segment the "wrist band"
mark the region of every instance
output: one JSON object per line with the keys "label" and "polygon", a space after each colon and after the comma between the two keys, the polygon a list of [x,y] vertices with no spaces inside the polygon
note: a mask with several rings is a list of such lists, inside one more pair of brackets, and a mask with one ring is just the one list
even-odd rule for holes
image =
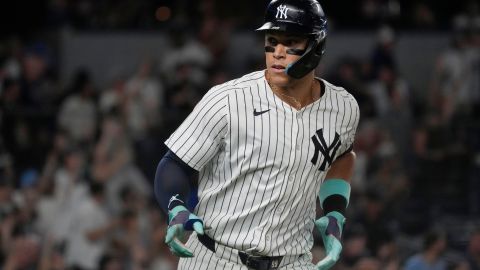
{"label": "wrist band", "polygon": [[350,195],[351,189],[350,184],[346,181],[342,179],[326,179],[321,185],[319,194],[320,204],[323,209],[323,204],[325,200],[326,199],[330,196],[335,195],[339,195],[345,198],[346,202],[346,206],[348,206]]}

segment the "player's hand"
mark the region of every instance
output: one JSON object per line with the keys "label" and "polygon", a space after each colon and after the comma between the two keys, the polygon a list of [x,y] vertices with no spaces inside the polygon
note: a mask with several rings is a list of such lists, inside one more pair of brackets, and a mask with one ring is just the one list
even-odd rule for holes
{"label": "player's hand", "polygon": [[345,221],[345,217],[341,213],[333,211],[315,221],[315,224],[320,233],[322,237],[326,253],[326,257],[321,260],[316,266],[318,270],[326,270],[331,268],[338,260],[342,249],[341,240],[342,232]]}
{"label": "player's hand", "polygon": [[181,241],[184,237],[186,231],[194,231],[199,234],[204,235],[203,221],[198,217],[190,212],[188,209],[181,205],[178,205],[169,211],[169,225],[167,230],[166,239],[165,241],[168,246],[173,254],[179,257],[192,257],[194,256],[193,252],[186,247]]}

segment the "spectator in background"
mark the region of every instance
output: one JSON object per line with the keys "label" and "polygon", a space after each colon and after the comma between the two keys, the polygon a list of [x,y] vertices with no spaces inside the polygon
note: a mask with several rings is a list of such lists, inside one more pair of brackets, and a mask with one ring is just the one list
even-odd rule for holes
{"label": "spectator in background", "polygon": [[147,242],[144,241],[143,237],[143,233],[137,211],[130,209],[125,209],[119,216],[119,222],[118,226],[114,232],[113,239],[116,252],[122,259],[123,257],[124,265],[128,265],[128,269],[142,269],[147,263],[149,258],[148,253]]}
{"label": "spectator in background", "polygon": [[121,205],[122,209],[120,213],[131,212],[135,215],[138,229],[138,239],[140,243],[144,246],[151,245],[151,234],[152,228],[150,220],[150,210],[148,206],[149,200],[148,196],[138,191],[135,186],[124,185],[119,192],[121,201]]}
{"label": "spectator in background", "polygon": [[163,107],[165,103],[164,98],[165,95],[162,83],[154,76],[155,72],[155,68],[152,58],[143,60],[134,76],[129,79],[126,84],[127,106],[126,118],[127,128],[134,141],[138,141],[144,138],[152,128],[156,128],[162,123]]}
{"label": "spectator in background", "polygon": [[41,126],[42,124],[47,125],[40,110],[37,116],[27,105],[22,99],[22,94],[21,81],[7,77],[3,81],[2,90],[0,93],[0,129],[1,139],[6,151],[11,154],[14,163],[13,172],[16,175],[20,175],[24,170],[32,168],[40,169],[44,157],[42,153],[48,148],[48,138],[46,130],[47,126]]}
{"label": "spectator in background", "polygon": [[379,192],[374,189],[370,188],[366,193],[363,200],[364,204],[361,210],[358,212],[354,222],[361,225],[365,230],[367,238],[366,247],[371,255],[377,255],[382,246],[393,241],[393,236],[394,230],[391,218],[388,216],[389,212],[387,211],[385,201],[380,192]]}
{"label": "spectator in background", "polygon": [[[52,71],[53,65],[53,56],[50,47],[45,43],[39,42],[26,46],[23,52],[23,56],[21,60],[22,74],[20,79],[21,85],[21,93],[22,101],[30,117],[35,117],[37,121],[41,119],[43,122],[35,124],[48,124],[55,113],[54,107],[60,93],[60,90],[54,81]],[[40,126],[35,128],[41,128]]]}
{"label": "spectator in background", "polygon": [[[345,268],[352,268],[361,258],[371,255],[367,247],[367,235],[364,228],[361,225],[355,224],[354,225],[346,228],[344,235],[344,245],[342,251],[342,256],[341,260],[340,265]],[[319,257],[322,258],[323,256]]]}
{"label": "spectator in background", "polygon": [[46,235],[43,240],[42,248],[41,253],[41,257],[38,264],[38,270],[66,270],[67,268],[65,260],[63,246],[55,243],[54,239]]}
{"label": "spectator in background", "polygon": [[471,235],[469,241],[467,253],[467,258],[470,269],[471,270],[480,270],[480,228],[477,228]]}
{"label": "spectator in background", "polygon": [[39,191],[42,193],[46,190],[51,190],[53,193],[54,187],[53,181],[54,183],[55,174],[59,168],[63,163],[64,154],[67,153],[67,149],[72,149],[72,143],[67,134],[63,131],[57,131],[52,141],[51,147],[45,158],[44,164],[38,186]]}
{"label": "spectator in background", "polygon": [[476,30],[474,20],[465,15],[459,15],[453,20],[451,43],[450,48],[446,49],[439,57],[434,70],[430,94],[429,101],[433,108],[440,111],[444,122],[449,123],[453,115],[459,112],[463,114],[467,113],[474,108],[474,106],[480,102],[480,79],[478,74],[480,74],[480,53],[478,53],[480,30],[480,25]]}
{"label": "spectator in background", "polygon": [[373,257],[364,257],[360,258],[353,268],[355,270],[379,270],[383,269],[381,266],[381,264],[378,259],[372,256]]}
{"label": "spectator in background", "polygon": [[99,103],[99,109],[102,116],[114,113],[123,120],[125,116],[126,112],[127,97],[126,88],[126,75],[120,70],[113,70],[111,77],[111,83],[108,88],[102,91],[100,96]]}
{"label": "spectator in background", "polygon": [[362,0],[360,9],[361,9],[362,21],[366,21],[370,25],[376,26],[380,23],[393,22],[399,19],[401,14],[402,7],[400,3],[402,1],[392,0]]}
{"label": "spectator in background", "polygon": [[106,252],[110,235],[113,230],[118,225],[118,221],[108,214],[104,206],[105,196],[103,183],[93,182],[90,185],[90,196],[79,204],[75,210],[71,228],[69,235],[66,252],[66,262],[69,267],[75,267],[76,269],[93,270],[98,268],[100,259]]}
{"label": "spectator in background", "polygon": [[447,246],[447,241],[445,233],[438,231],[430,231],[424,236],[423,245],[423,251],[412,256],[406,261],[404,270],[447,270],[447,264],[443,255],[444,252]]}
{"label": "spectator in background", "polygon": [[0,69],[0,80],[6,78],[10,78],[14,80],[19,80],[22,75],[21,61],[22,57],[23,45],[18,38],[11,38],[4,42],[6,52],[4,61],[0,61],[1,64]]}
{"label": "spectator in background", "polygon": [[[169,49],[166,50],[161,69],[161,73],[165,79],[166,87],[166,96],[168,107],[169,122],[165,124],[173,127],[178,125],[188,114],[199,100],[202,95],[208,80],[207,70],[211,67],[213,59],[212,54],[205,45],[200,42],[195,38],[191,38],[188,34],[188,29],[182,25],[178,24],[173,26],[169,31],[169,39],[171,43]],[[172,74],[172,70],[176,72]]]}
{"label": "spectator in background", "polygon": [[150,191],[148,183],[143,174],[134,163],[134,155],[130,139],[125,131],[125,127],[120,120],[114,113],[111,113],[104,118],[102,125],[100,137],[95,147],[93,157],[92,172],[93,178],[105,184],[106,200],[106,204],[108,208],[112,213],[117,214],[121,213],[121,202],[120,193],[123,187],[127,186],[134,187],[137,192],[142,196],[150,196]]}
{"label": "spectator in background", "polygon": [[403,111],[409,114],[411,109],[409,88],[407,82],[398,75],[397,71],[388,65],[386,65],[377,67],[376,78],[368,87],[371,95],[374,101],[375,111],[380,120],[385,120],[389,112],[399,113]]}
{"label": "spectator in background", "polygon": [[52,122],[54,118],[54,103],[58,90],[49,73],[51,65],[51,54],[50,49],[46,44],[36,43],[26,46],[17,38],[13,38],[1,43],[0,48],[6,48],[5,62],[1,63],[0,72],[0,81],[2,85],[0,89],[0,125],[1,134],[8,152],[12,155],[15,174],[19,175],[25,170],[31,168],[40,169],[43,162],[43,154],[48,148]]}
{"label": "spectator in background", "polygon": [[375,116],[375,107],[373,103],[373,100],[364,82],[360,71],[360,67],[361,63],[355,59],[347,57],[347,58],[340,60],[337,67],[333,68],[333,74],[330,75],[328,80],[332,82],[333,84],[340,85],[346,89],[349,89],[350,93],[354,96],[357,101],[359,105],[360,112],[364,121]]}
{"label": "spectator in background", "polygon": [[4,171],[0,170],[0,269],[5,270],[16,270],[31,269],[38,263],[40,252],[40,238],[34,231],[32,227],[34,216],[33,208],[35,204],[36,196],[34,185],[36,178],[35,173],[28,173],[22,177],[21,181],[23,182],[22,189],[14,189],[10,179],[6,176]]}
{"label": "spectator in background", "polygon": [[372,52],[370,61],[371,63],[372,72],[371,76],[375,79],[380,77],[380,72],[382,68],[386,68],[392,70],[397,70],[397,66],[394,54],[395,44],[395,35],[394,31],[391,27],[387,25],[382,25],[377,31],[377,39],[376,44]]}
{"label": "spectator in background", "polygon": [[211,55],[211,62],[209,65],[212,67],[217,66],[221,66],[224,60],[224,57],[228,47],[228,42],[230,38],[232,23],[226,20],[222,20],[212,14],[214,16],[208,16],[208,15],[204,17],[200,27],[198,36],[198,40],[202,45],[206,47]]}
{"label": "spectator in background", "polygon": [[466,87],[459,90],[462,90],[458,93],[459,105],[462,113],[469,115],[471,115],[475,110],[477,114],[479,112],[478,106],[480,103],[480,14],[478,13],[469,17],[468,27],[469,35],[468,45],[466,53],[466,66],[467,68],[464,80],[466,80]]}
{"label": "spectator in background", "polygon": [[166,90],[163,82],[158,74],[157,65],[152,58],[145,58],[140,64],[135,74],[129,78],[125,86],[125,94],[126,96],[124,116],[127,131],[131,138],[134,149],[136,153],[136,158],[135,162],[144,173],[148,174],[153,163],[158,159],[160,142],[158,138],[163,136],[164,128],[164,122],[171,116],[167,114],[166,106],[168,102],[166,100]]}
{"label": "spectator in background", "polygon": [[[58,182],[63,182],[69,175],[68,171],[77,171],[77,169],[71,168],[79,165],[71,165],[78,162],[67,162],[69,152],[73,149],[70,144],[65,133],[59,131],[53,140],[52,148],[46,156],[45,163],[36,187],[39,193],[39,197],[35,205],[36,220],[34,225],[35,229],[47,239],[43,247],[45,254],[41,256],[44,261],[56,260],[57,263],[58,248],[63,246],[65,238],[61,237],[57,239],[55,236],[62,235],[62,233],[59,234],[55,231],[64,225],[60,224],[66,225],[65,221],[70,219],[67,217],[61,217],[67,213],[61,210],[67,209],[71,206],[67,203],[62,205],[63,201],[59,201],[59,193],[61,193],[58,187]],[[68,195],[77,194],[76,196],[72,196],[72,200],[79,195],[75,184],[72,184],[74,188]],[[63,235],[66,235],[67,226],[63,228]],[[73,173],[72,178],[77,179],[76,173]],[[51,263],[41,262],[47,266]],[[61,177],[63,171],[65,177]]]}
{"label": "spectator in background", "polygon": [[96,130],[97,120],[97,114],[96,103],[94,97],[94,90],[93,85],[90,79],[90,75],[85,71],[80,71],[76,74],[72,88],[72,94],[62,103],[58,117],[58,123],[60,128],[66,131],[69,136],[77,143],[86,143],[87,146],[93,141]]}
{"label": "spectator in background", "polygon": [[63,154],[63,159],[62,164],[55,172],[53,180],[50,184],[53,188],[50,200],[47,195],[41,199],[37,205],[38,216],[37,225],[39,230],[46,235],[53,238],[55,244],[64,244],[70,233],[70,228],[72,224],[74,216],[74,211],[88,196],[88,188],[86,184],[86,180],[84,175],[85,165],[85,154],[80,148],[73,146],[69,146]]}
{"label": "spectator in background", "polygon": [[[372,120],[367,120],[360,125],[357,132],[357,136],[354,148],[357,154],[357,160],[353,179],[352,180],[353,191],[358,192],[363,194],[370,186],[371,163],[378,154],[380,148],[384,146],[382,131],[376,121]],[[352,207],[356,207],[354,204]]]}
{"label": "spectator in background", "polygon": [[123,264],[123,263],[122,259],[117,256],[114,256],[107,254],[103,256],[102,257],[100,260],[98,269],[101,270],[125,270],[126,268]]}
{"label": "spectator in background", "polygon": [[35,235],[29,234],[24,235],[23,234],[19,235],[16,235],[9,247],[9,251],[5,260],[5,263],[0,268],[3,270],[24,270],[35,269],[36,266],[40,257],[40,253],[41,247],[39,238]]}
{"label": "spectator in background", "polygon": [[16,223],[16,214],[17,210],[15,205],[13,201],[13,190],[12,184],[6,178],[2,171],[0,175],[0,266],[4,263],[8,254],[13,240],[12,234],[14,227]]}
{"label": "spectator in background", "polygon": [[408,168],[409,157],[411,153],[410,148],[411,143],[412,113],[412,106],[410,90],[406,81],[400,77],[396,71],[386,64],[385,66],[378,67],[378,77],[368,86],[371,97],[372,96],[377,119],[388,137],[391,138],[400,162],[402,166]]}
{"label": "spectator in background", "polygon": [[465,194],[469,192],[468,187],[469,168],[471,167],[472,161],[469,153],[470,149],[466,149],[466,140],[463,135],[468,130],[460,124],[461,119],[449,125],[443,121],[441,112],[437,111],[429,111],[415,132],[414,143],[415,156],[417,160],[413,164],[417,166],[416,170],[415,181],[417,189],[413,191],[415,195],[424,200],[428,200],[427,204],[432,213],[440,217],[443,213],[443,208],[453,208],[456,214],[460,214],[469,210],[468,201]]}
{"label": "spectator in background", "polygon": [[5,150],[11,153],[15,156],[21,155],[22,149],[25,145],[24,139],[19,132],[24,124],[22,118],[22,110],[20,82],[7,76],[2,82],[2,90],[0,93],[0,123],[1,127],[0,132],[2,140],[2,147],[6,148]]}
{"label": "spectator in background", "polygon": [[419,2],[414,4],[413,9],[412,23],[417,27],[423,29],[430,29],[435,27],[437,23],[436,18],[434,13],[427,3],[423,2]]}
{"label": "spectator in background", "polygon": [[193,69],[191,78],[178,78],[174,76],[166,76],[167,82],[169,85],[174,84],[174,80],[185,79],[191,80],[195,82],[199,82],[205,79],[205,72],[210,66],[213,60],[211,53],[206,46],[194,38],[188,38],[193,35],[188,34],[189,29],[185,25],[179,24],[175,24],[168,30],[170,45],[166,52],[164,52],[165,57],[162,62],[161,73],[166,75],[180,65],[191,65]]}

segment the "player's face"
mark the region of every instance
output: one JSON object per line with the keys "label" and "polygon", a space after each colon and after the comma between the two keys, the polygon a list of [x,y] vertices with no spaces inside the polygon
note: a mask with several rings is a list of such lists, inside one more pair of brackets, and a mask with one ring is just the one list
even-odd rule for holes
{"label": "player's face", "polygon": [[308,41],[307,37],[274,32],[265,34],[265,43],[266,65],[267,70],[270,82],[278,86],[283,87],[288,86],[294,79],[287,75],[285,72],[286,67],[300,58],[306,48]]}

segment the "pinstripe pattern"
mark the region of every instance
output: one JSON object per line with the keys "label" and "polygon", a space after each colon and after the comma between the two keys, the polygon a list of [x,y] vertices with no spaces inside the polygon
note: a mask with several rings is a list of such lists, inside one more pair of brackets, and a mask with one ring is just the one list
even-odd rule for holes
{"label": "pinstripe pattern", "polygon": [[[233,263],[226,259],[215,255],[212,251],[209,250],[201,244],[195,234],[192,234],[186,244],[194,253],[196,257],[190,258],[180,258],[178,268],[180,270],[210,270],[215,269],[244,270],[249,270],[246,266],[240,263]],[[310,253],[308,253],[293,263],[278,268],[278,270],[315,270],[316,268],[312,262],[312,257]]]}
{"label": "pinstripe pattern", "polygon": [[[346,90],[323,81],[325,88],[322,98],[298,111],[284,102],[274,94],[266,82],[263,71],[257,71],[240,78],[212,88],[197,105],[194,110],[166,142],[167,146],[190,166],[200,171],[198,196],[200,200],[194,212],[204,220],[205,226],[213,228],[205,232],[218,243],[240,250],[251,250],[269,256],[296,255],[308,253],[313,245],[312,231],[314,226],[315,208],[318,190],[331,163],[327,162],[327,168],[324,172],[319,168],[326,157],[314,147],[313,136],[322,128],[320,141],[330,147],[337,132],[341,143],[332,159],[349,150],[353,143],[359,119],[359,109],[356,101]],[[316,151],[319,157],[315,165],[311,160]],[[266,113],[254,116],[254,110]]]}

